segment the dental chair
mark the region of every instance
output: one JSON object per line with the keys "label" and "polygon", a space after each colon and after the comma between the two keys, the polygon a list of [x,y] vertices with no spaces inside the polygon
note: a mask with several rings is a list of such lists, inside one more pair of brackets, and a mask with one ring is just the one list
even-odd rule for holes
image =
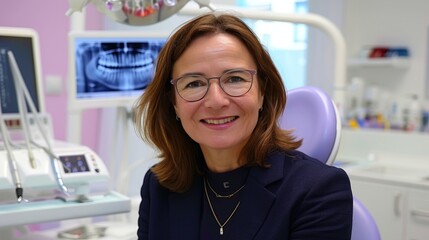
{"label": "dental chair", "polygon": [[[323,91],[317,88],[309,86],[293,89],[287,92],[287,105],[279,124],[283,129],[294,130],[294,135],[298,138],[303,138],[303,143],[299,150],[329,165],[333,164],[338,151],[341,132],[341,120],[332,99]],[[372,216],[362,203],[354,197],[353,208],[353,216],[352,235],[351,240],[380,240],[380,234],[377,225]]]}

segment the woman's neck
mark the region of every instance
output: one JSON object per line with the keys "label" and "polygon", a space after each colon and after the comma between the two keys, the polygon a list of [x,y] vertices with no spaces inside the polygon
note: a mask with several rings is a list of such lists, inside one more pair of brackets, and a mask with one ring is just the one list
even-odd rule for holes
{"label": "woman's neck", "polygon": [[242,166],[242,164],[239,164],[238,157],[239,157],[239,153],[229,150],[210,149],[206,149],[202,148],[202,150],[205,160],[207,166],[209,170],[215,173],[219,173],[231,171],[238,168]]}

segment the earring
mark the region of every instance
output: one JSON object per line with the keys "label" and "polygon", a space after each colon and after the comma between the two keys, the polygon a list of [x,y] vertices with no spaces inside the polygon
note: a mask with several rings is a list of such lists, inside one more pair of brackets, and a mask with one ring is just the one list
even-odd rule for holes
{"label": "earring", "polygon": [[180,119],[176,114],[176,120],[179,121],[180,121]]}

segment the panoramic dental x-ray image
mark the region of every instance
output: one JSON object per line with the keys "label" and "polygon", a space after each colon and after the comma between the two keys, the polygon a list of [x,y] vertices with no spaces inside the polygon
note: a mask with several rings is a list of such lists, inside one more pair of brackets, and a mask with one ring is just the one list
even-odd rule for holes
{"label": "panoramic dental x-ray image", "polygon": [[161,41],[148,42],[126,41],[93,41],[93,42],[82,40],[76,47],[76,62],[77,84],[77,94],[84,93],[136,90],[145,88],[150,83],[155,65],[155,60],[163,44]]}

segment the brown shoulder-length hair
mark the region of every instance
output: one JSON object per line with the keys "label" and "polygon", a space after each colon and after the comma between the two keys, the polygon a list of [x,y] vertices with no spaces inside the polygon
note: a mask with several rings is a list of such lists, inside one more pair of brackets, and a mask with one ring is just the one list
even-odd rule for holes
{"label": "brown shoulder-length hair", "polygon": [[191,139],[184,130],[180,122],[176,118],[176,114],[173,106],[175,99],[175,91],[171,82],[173,65],[187,48],[193,40],[203,35],[217,33],[226,33],[236,37],[245,45],[256,63],[260,89],[264,97],[263,107],[257,124],[248,142],[241,151],[240,160],[242,164],[252,164],[267,167],[265,160],[269,152],[280,149],[288,151],[297,148],[302,144],[293,137],[290,131],[282,130],[278,124],[278,119],[282,114],[286,104],[286,93],[281,77],[272,60],[253,32],[240,18],[229,13],[208,13],[197,17],[189,21],[176,30],[169,38],[159,55],[153,80],[136,103],[134,119],[136,129],[141,137],[158,148],[161,161],[152,168],[161,185],[175,192],[184,192],[190,187],[196,175],[201,173],[201,163],[204,159],[199,144]]}

